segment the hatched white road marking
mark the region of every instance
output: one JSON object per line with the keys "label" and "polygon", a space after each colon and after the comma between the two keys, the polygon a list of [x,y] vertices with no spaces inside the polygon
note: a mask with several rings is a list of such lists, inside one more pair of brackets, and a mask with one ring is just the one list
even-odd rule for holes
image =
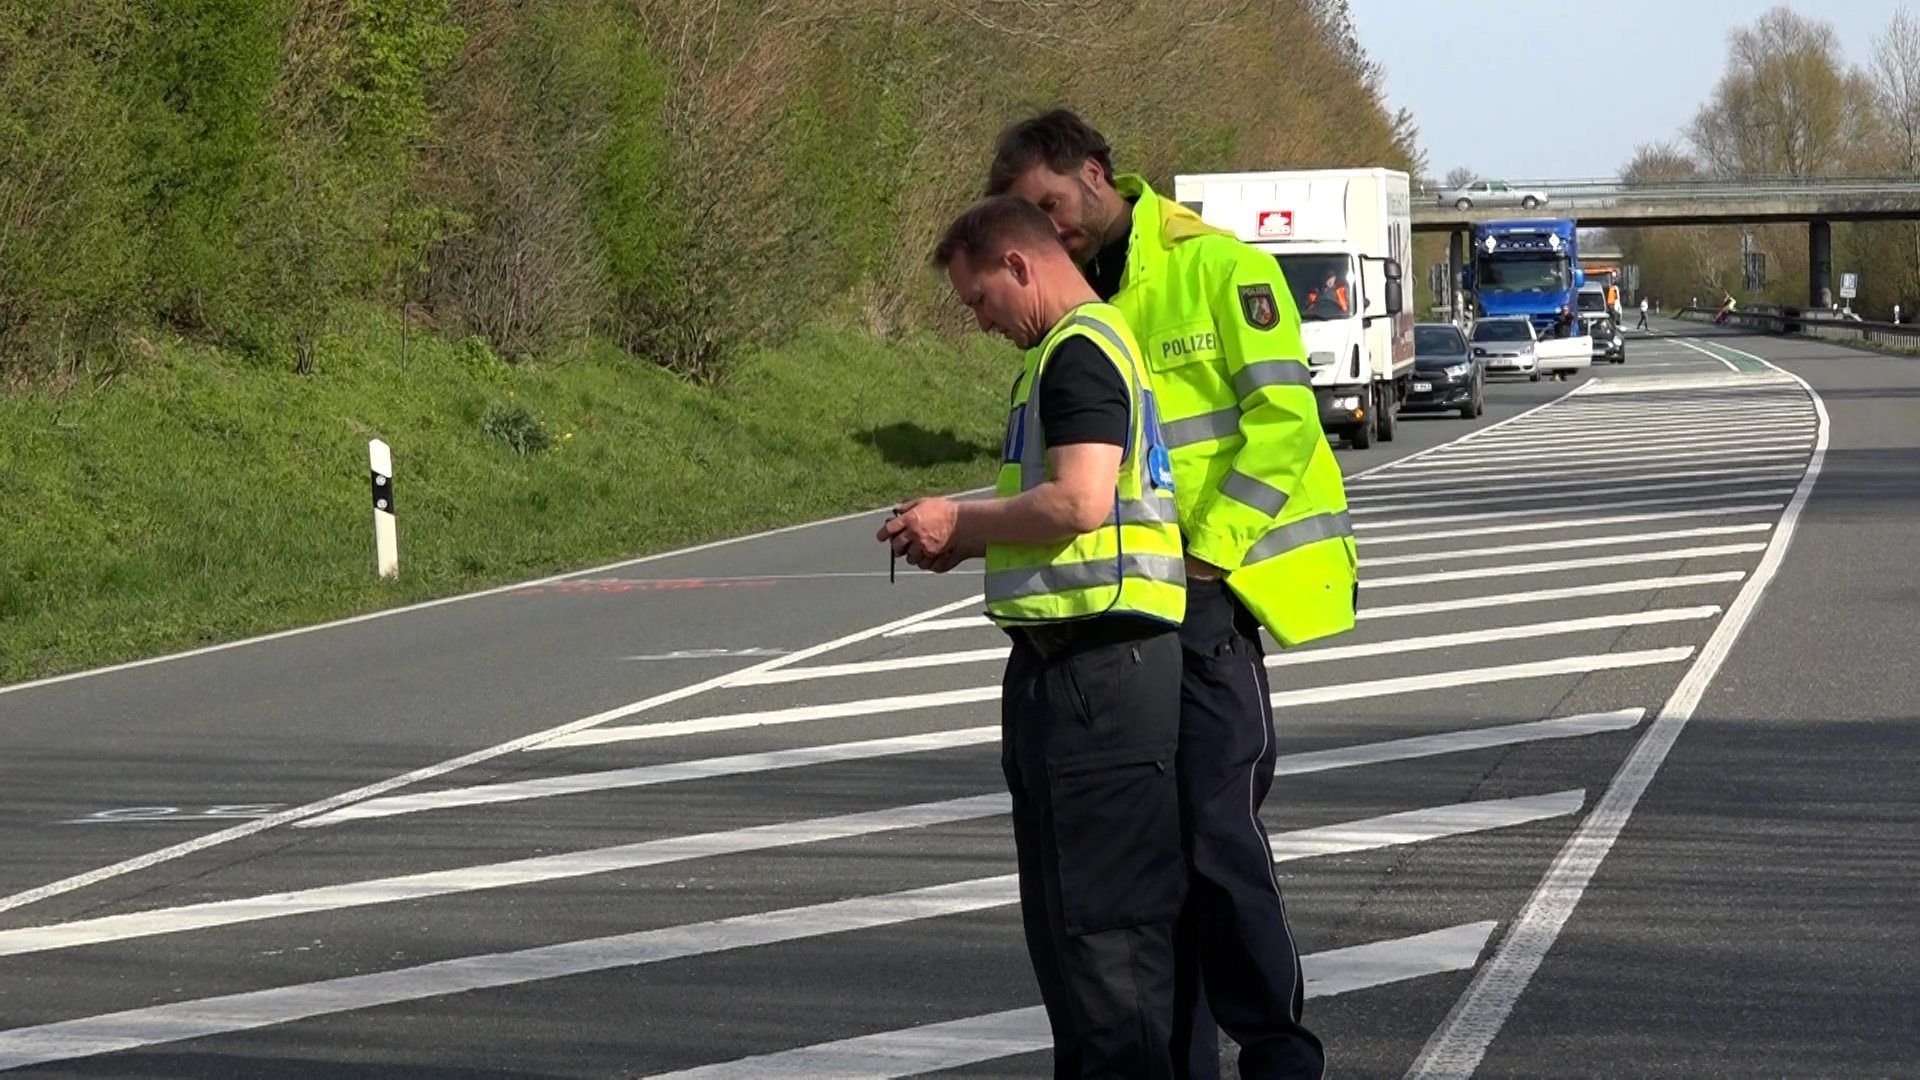
{"label": "hatched white road marking", "polygon": [[345,822],[421,812],[640,787],[972,746],[999,740],[999,727],[995,725],[728,756],[453,788],[368,800],[298,824],[298,828],[319,827]]}
{"label": "hatched white road marking", "polygon": [[[1527,482],[1546,476],[1571,479],[1582,479],[1620,472],[1646,472],[1646,466],[1638,464],[1613,464],[1610,457],[1600,462],[1559,465],[1546,472],[1528,467],[1523,463],[1447,471],[1444,482],[1430,476],[1386,481],[1351,489],[1368,493],[1415,488],[1433,492],[1447,493],[1454,490],[1454,483],[1483,483],[1499,481]],[[1701,455],[1734,466],[1765,464],[1780,465],[1804,460],[1807,452],[1803,449],[1744,454],[1737,453]],[[1690,463],[1683,468],[1694,468],[1698,463]]]}
{"label": "hatched white road marking", "polygon": [[1002,690],[997,685],[712,716],[686,720],[589,729],[546,740],[526,749],[544,750],[675,737],[690,734],[778,726],[828,719],[881,715],[997,700]]}
{"label": "hatched white road marking", "polygon": [[[1545,515],[1564,514],[1575,508],[1562,506],[1448,515],[1420,515],[1399,519],[1356,522],[1355,530],[1364,534],[1376,530]],[[1652,506],[1699,506],[1712,503],[1791,495],[1792,487],[1763,490],[1617,501],[1610,500],[1604,505],[1607,510],[1642,508]]]}
{"label": "hatched white road marking", "polygon": [[[661,1075],[657,1080],[716,1080],[723,1077],[807,1078],[832,1077],[842,1080],[884,1080],[958,1068],[991,1060],[1048,1049],[1053,1042],[1043,1008],[1035,1006],[852,1038]],[[1301,958],[1307,998],[1322,998],[1432,975],[1473,969],[1497,922],[1483,921],[1409,937],[1305,955]]]}
{"label": "hatched white road marking", "polygon": [[1651,562],[1677,561],[1698,558],[1725,557],[1755,553],[1765,549],[1765,542],[1694,547],[1536,563],[1470,567],[1463,569],[1375,578],[1364,584],[1363,588],[1379,589],[1425,584],[1527,575]]}
{"label": "hatched white road marking", "polygon": [[1565,657],[1490,667],[1459,669],[1435,673],[1274,692],[1270,700],[1275,709],[1336,702],[1529,679],[1674,663],[1688,659],[1696,652],[1692,645],[1668,648]]}
{"label": "hatched white road marking", "polygon": [[1355,645],[1327,646],[1285,651],[1268,656],[1264,662],[1269,669],[1493,643],[1526,640],[1596,631],[1712,618],[1722,610],[1716,604],[1686,608],[1660,609],[1455,632]]}
{"label": "hatched white road marking", "polygon": [[1361,558],[1361,568],[1427,563],[1440,559],[1456,560],[1492,556],[1511,556],[1517,551],[1544,552],[1591,547],[1604,547],[1769,531],[1773,527],[1769,521],[1736,525],[1703,527],[1659,532],[1602,535],[1553,540],[1533,539],[1517,544],[1511,543],[1498,546],[1369,558]]}
{"label": "hatched white road marking", "polygon": [[1716,508],[1552,520],[1496,526],[1444,530],[1392,536],[1369,537],[1364,544],[1368,548],[1399,543],[1415,543],[1519,532],[1560,531],[1570,529],[1705,517],[1719,517],[1776,511],[1783,508],[1783,503],[1757,503]]}
{"label": "hatched white road marking", "polygon": [[1457,599],[1378,607],[1362,605],[1356,616],[1360,620],[1410,616],[1559,600],[1737,582],[1745,578],[1745,571],[1734,571],[1637,579],[1525,592],[1475,596]]}
{"label": "hatched white road marking", "polygon": [[[625,845],[189,905],[0,931],[0,956],[30,954],[326,912],[541,883],[688,861],[983,819],[1009,813],[1011,800],[1004,792],[936,802],[702,834],[671,837]],[[1579,811],[1585,792],[1572,790],[1546,795],[1449,804],[1275,834],[1271,839],[1276,863],[1368,851],[1502,829]]]}

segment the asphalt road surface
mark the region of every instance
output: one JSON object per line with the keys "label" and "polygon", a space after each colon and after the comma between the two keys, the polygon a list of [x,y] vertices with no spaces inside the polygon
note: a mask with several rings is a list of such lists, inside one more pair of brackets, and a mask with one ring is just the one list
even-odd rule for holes
{"label": "asphalt road surface", "polygon": [[[1005,640],[979,618],[978,574],[888,576],[870,513],[379,616],[0,692],[0,1069],[73,1076],[1034,1076],[1048,1071],[1045,1028],[1020,939],[997,745],[997,681]],[[1912,938],[1920,889],[1920,681],[1913,676],[1920,594],[1920,361],[1666,322],[1629,340],[1628,361],[1562,383],[1493,383],[1483,420],[1405,418],[1395,443],[1342,453],[1363,557],[1363,619],[1354,634],[1271,658],[1282,772],[1265,813],[1309,976],[1308,1017],[1342,1076],[1892,1076],[1920,1069]]]}

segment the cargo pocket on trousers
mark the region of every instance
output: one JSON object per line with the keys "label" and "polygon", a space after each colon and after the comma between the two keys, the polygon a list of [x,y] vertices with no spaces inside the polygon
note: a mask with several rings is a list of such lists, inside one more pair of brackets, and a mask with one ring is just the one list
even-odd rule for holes
{"label": "cargo pocket on trousers", "polygon": [[1185,893],[1185,870],[1179,834],[1178,792],[1174,774],[1173,746],[1158,749],[1134,747],[1077,754],[1050,765],[1052,816],[1064,929],[1071,936],[1174,919],[1178,913]]}

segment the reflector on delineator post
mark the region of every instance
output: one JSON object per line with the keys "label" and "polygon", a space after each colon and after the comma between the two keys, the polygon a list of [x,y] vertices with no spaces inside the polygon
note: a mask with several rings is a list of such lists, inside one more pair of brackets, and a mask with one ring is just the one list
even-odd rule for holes
{"label": "reflector on delineator post", "polygon": [[396,576],[398,571],[397,538],[392,479],[393,471],[390,447],[384,441],[376,439],[369,442],[377,573],[383,578]]}

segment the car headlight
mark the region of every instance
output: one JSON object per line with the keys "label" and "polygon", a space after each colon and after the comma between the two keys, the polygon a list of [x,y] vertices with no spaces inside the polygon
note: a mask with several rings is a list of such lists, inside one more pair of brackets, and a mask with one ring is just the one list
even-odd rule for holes
{"label": "car headlight", "polygon": [[1469,361],[1445,367],[1442,371],[1450,378],[1463,378],[1470,374],[1475,366]]}
{"label": "car headlight", "polygon": [[1360,398],[1357,396],[1342,396],[1333,399],[1333,404],[1336,409],[1347,410],[1357,409],[1360,404]]}

